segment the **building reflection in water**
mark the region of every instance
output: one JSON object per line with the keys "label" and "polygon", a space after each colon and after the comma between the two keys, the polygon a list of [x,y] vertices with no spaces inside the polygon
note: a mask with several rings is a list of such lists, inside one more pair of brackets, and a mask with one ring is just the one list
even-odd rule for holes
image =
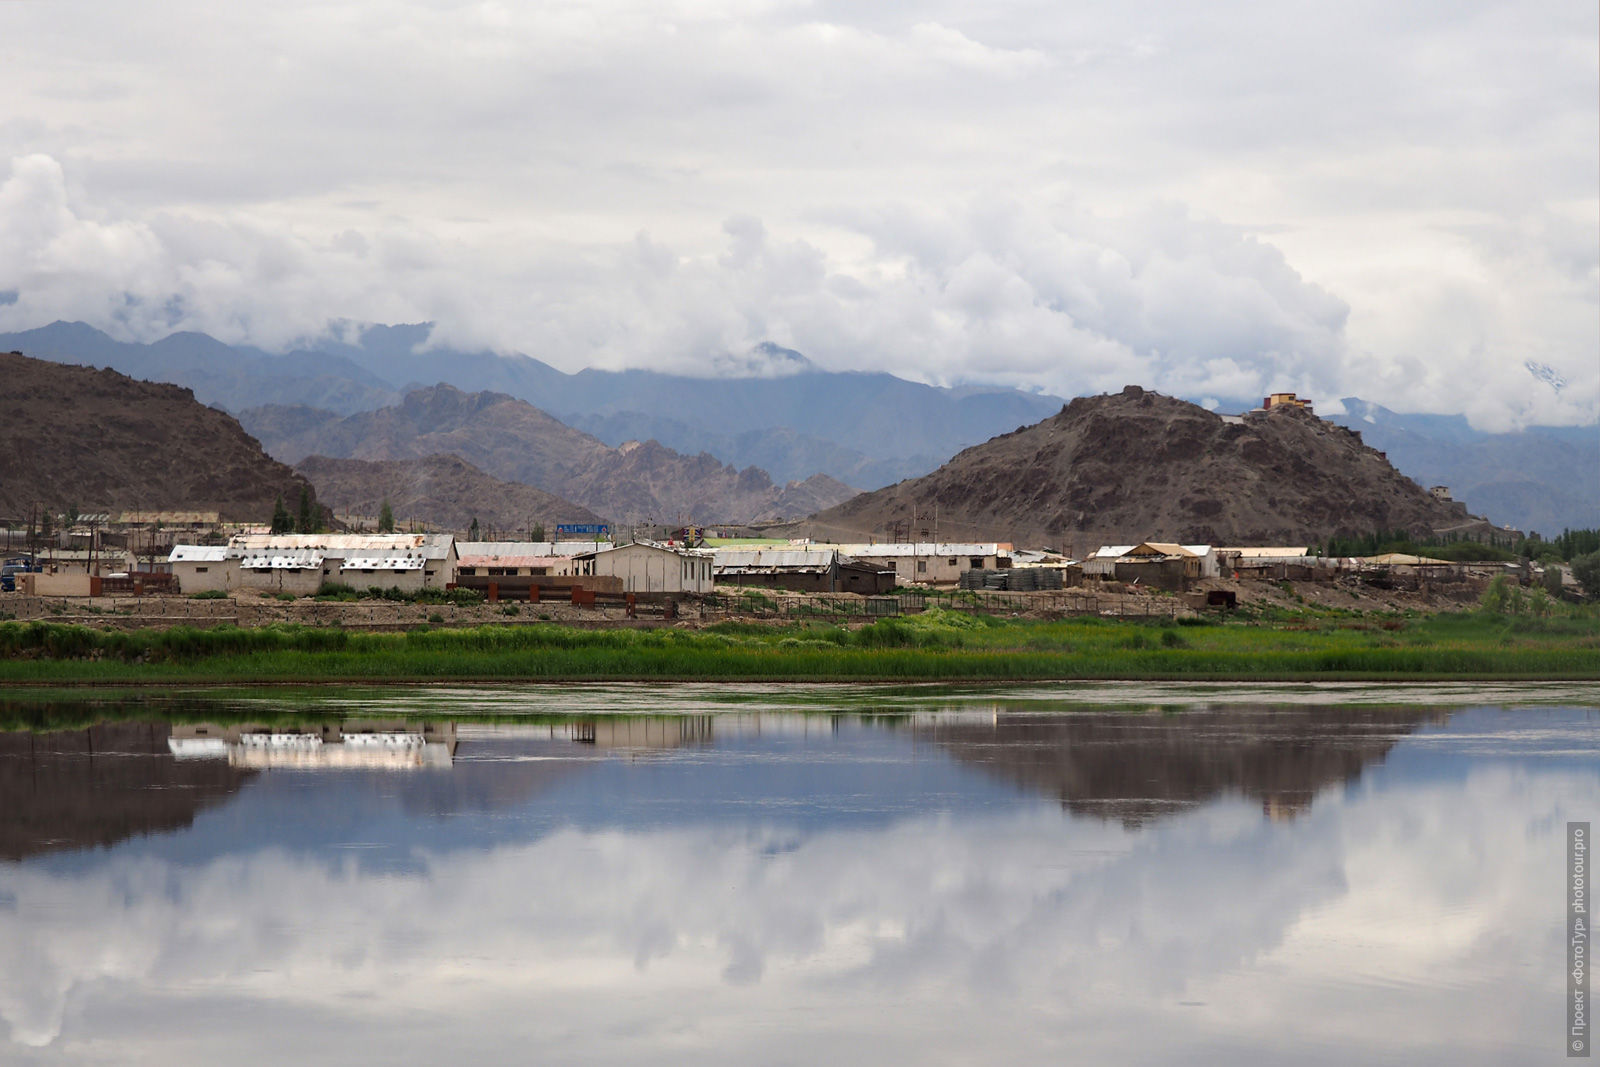
{"label": "building reflection in water", "polygon": [[250,723],[223,725],[215,723],[173,724],[166,744],[177,761],[224,760],[231,766],[255,770],[278,769],[341,769],[396,770],[447,769],[452,765],[457,742],[454,722],[350,720],[277,727]]}

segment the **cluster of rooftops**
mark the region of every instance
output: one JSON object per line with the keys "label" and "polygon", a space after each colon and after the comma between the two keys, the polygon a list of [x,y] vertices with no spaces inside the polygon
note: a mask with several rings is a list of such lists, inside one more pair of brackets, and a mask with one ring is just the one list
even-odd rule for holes
{"label": "cluster of rooftops", "polygon": [[966,571],[1035,567],[1081,567],[1084,574],[1115,575],[1119,565],[1159,563],[1178,566],[1190,577],[1211,577],[1242,560],[1296,562],[1308,559],[1307,547],[1236,548],[1156,542],[1104,546],[1079,561],[1045,550],[1018,549],[1005,542],[817,543],[736,543],[711,549],[648,541],[623,545],[591,541],[493,542],[459,541],[451,534],[429,533],[371,534],[247,534],[238,535],[221,545],[176,545],[168,558],[174,572],[205,584],[198,576],[213,568],[263,575],[304,575],[309,579],[381,586],[392,581],[433,587],[485,576],[619,574],[612,565],[596,569],[596,561],[613,562],[605,557],[678,557],[687,591],[708,587],[711,581],[765,577],[837,574],[851,569],[882,576],[884,584],[954,585]]}

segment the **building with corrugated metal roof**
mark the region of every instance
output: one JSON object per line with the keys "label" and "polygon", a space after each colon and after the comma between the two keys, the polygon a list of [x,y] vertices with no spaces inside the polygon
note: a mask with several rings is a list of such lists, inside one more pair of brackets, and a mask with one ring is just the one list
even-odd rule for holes
{"label": "building with corrugated metal roof", "polygon": [[168,557],[184,593],[240,589],[313,595],[325,584],[342,584],[357,588],[397,588],[407,593],[429,588],[442,589],[455,581],[457,556],[452,534],[250,534],[235,535],[223,549],[220,561],[211,546],[177,545]]}

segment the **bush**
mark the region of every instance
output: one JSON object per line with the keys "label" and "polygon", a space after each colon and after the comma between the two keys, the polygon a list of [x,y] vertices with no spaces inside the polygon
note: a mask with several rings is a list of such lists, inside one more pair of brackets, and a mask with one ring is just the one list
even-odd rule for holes
{"label": "bush", "polygon": [[198,600],[210,600],[227,599],[228,595],[224,590],[207,590],[189,595],[189,599]]}
{"label": "bush", "polygon": [[443,624],[445,620],[443,614],[435,612],[428,615],[428,622],[432,624]]}
{"label": "bush", "polygon": [[520,615],[520,607],[514,603],[508,603],[501,608],[501,614],[510,617],[514,617]]}
{"label": "bush", "polygon": [[1505,575],[1497,575],[1490,582],[1480,599],[1480,609],[1487,614],[1506,614],[1510,612],[1513,585]]}
{"label": "bush", "polygon": [[1573,558],[1571,562],[1572,573],[1588,598],[1600,598],[1600,550]]}
{"label": "bush", "polygon": [[287,592],[280,592],[275,595],[275,599],[280,601],[291,602],[297,599],[295,594]]}
{"label": "bush", "polygon": [[[425,589],[419,591],[411,597],[418,604],[449,604],[457,606],[471,606],[483,603],[487,597],[483,591],[465,588],[457,588],[449,590]],[[399,593],[398,589],[392,592]],[[399,596],[406,597],[405,593]]]}

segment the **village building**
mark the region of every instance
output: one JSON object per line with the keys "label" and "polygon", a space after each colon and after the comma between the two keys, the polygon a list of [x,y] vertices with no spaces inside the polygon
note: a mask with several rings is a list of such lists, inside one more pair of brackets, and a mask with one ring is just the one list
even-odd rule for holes
{"label": "village building", "polygon": [[833,545],[842,555],[894,573],[898,585],[919,584],[952,587],[960,585],[962,574],[970,570],[993,570],[1011,567],[1012,544],[1003,543],[912,542],[908,543],[863,543]]}
{"label": "village building", "polygon": [[[491,577],[495,578],[508,577],[567,576],[573,573],[571,560],[578,552],[556,555],[551,542],[457,542],[458,563],[457,570],[458,581],[462,578]],[[584,545],[585,550],[593,551],[593,545]]]}
{"label": "village building", "polygon": [[1085,577],[1104,579],[1115,578],[1115,563],[1137,546],[1131,544],[1102,546],[1091,553],[1082,562],[1082,571]]}
{"label": "village building", "polygon": [[1262,410],[1270,411],[1274,409],[1301,409],[1311,414],[1312,409],[1312,401],[1299,397],[1294,392],[1281,392],[1271,394],[1263,399]]}
{"label": "village building", "polygon": [[230,539],[219,562],[205,546],[175,545],[168,558],[183,593],[221,589],[314,595],[324,584],[338,584],[358,588],[395,588],[412,593],[425,589],[444,589],[455,581],[456,551],[452,534],[243,534]]}
{"label": "village building", "polygon": [[1216,549],[1220,573],[1225,577],[1289,580],[1308,578],[1317,569],[1327,569],[1332,563],[1311,554],[1310,546],[1223,546]]}
{"label": "village building", "polygon": [[574,575],[614,577],[621,580],[623,593],[702,594],[713,592],[713,553],[708,550],[670,547],[653,542],[638,541],[632,543],[580,554],[572,558]]}
{"label": "village building", "polygon": [[191,594],[202,592],[232,592],[238,585],[239,572],[234,559],[230,560],[228,546],[193,545],[181,544],[173,547],[168,557],[168,566],[182,593]]}
{"label": "village building", "polygon": [[1219,577],[1219,552],[1211,545],[1184,545],[1175,543],[1146,542],[1135,545],[1103,546],[1083,562],[1083,575],[1167,589],[1179,589],[1196,580]]}
{"label": "village building", "polygon": [[848,557],[832,546],[735,546],[715,549],[713,571],[717,585],[738,587],[753,586],[813,593],[853,593],[873,595],[889,592],[896,584],[895,571]]}

